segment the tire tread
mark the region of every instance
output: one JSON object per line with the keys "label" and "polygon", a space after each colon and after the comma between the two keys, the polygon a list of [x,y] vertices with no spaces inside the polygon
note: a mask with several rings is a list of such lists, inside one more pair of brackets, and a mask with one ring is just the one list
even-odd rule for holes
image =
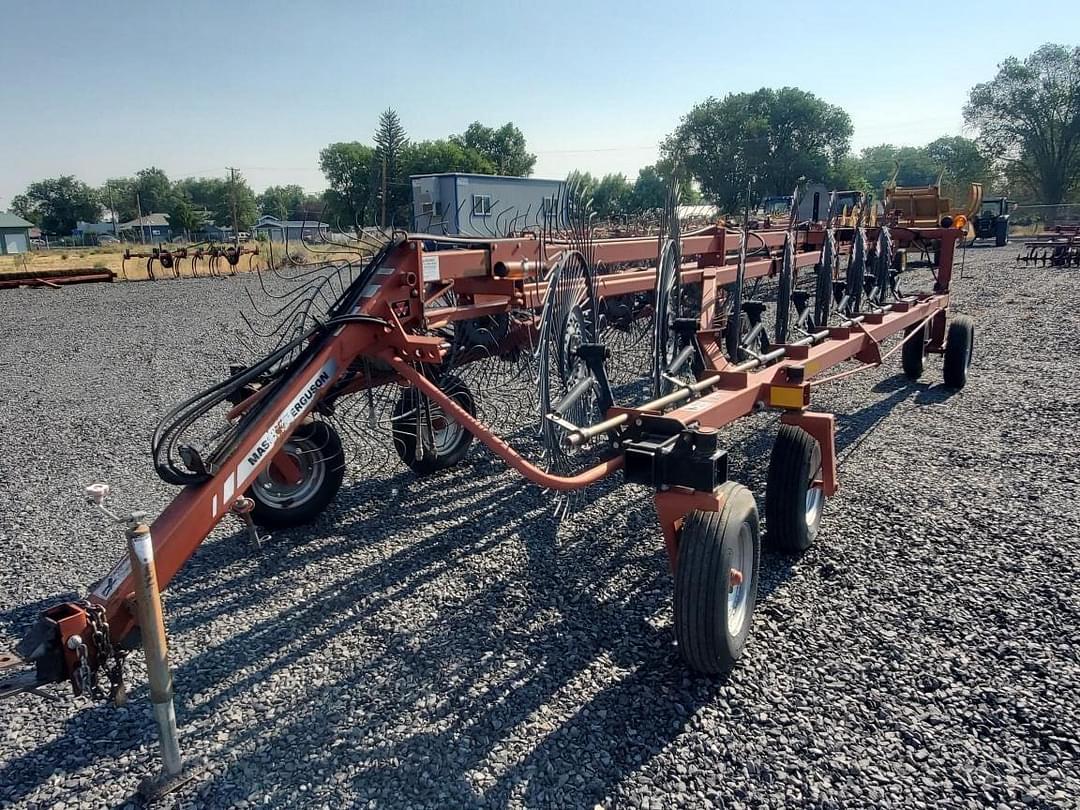
{"label": "tire tread", "polygon": [[958,390],[965,386],[973,347],[974,335],[974,321],[968,316],[960,315],[953,318],[949,325],[944,353],[943,366],[943,374],[945,385]]}
{"label": "tire tread", "polygon": [[766,514],[767,540],[773,547],[788,553],[798,553],[806,550],[813,540],[805,521],[805,487],[811,473],[817,470],[810,470],[816,450],[820,454],[817,440],[804,430],[794,425],[783,424],[778,432],[770,460],[766,496]]}
{"label": "tire tread", "polygon": [[[681,654],[689,666],[696,671],[712,674],[727,672],[735,665],[746,639],[756,598],[760,549],[756,505],[752,494],[745,487],[729,481],[719,491],[725,498],[721,512],[692,511],[686,518],[682,530],[675,576],[675,632]],[[746,519],[752,522],[755,540],[753,589],[746,622],[737,650],[729,647],[725,613],[717,600],[727,600],[727,567],[723,538],[730,532],[737,532]]]}

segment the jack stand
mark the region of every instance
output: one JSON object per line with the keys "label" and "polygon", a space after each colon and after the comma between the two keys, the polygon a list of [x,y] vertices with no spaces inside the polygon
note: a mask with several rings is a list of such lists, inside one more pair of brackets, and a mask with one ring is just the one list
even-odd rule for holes
{"label": "jack stand", "polygon": [[271,539],[271,535],[268,534],[260,536],[251,514],[254,508],[254,499],[247,497],[240,497],[233,504],[231,511],[239,517],[244,523],[247,529],[249,538],[253,547],[257,550],[261,549],[264,543],[268,543]]}
{"label": "jack stand", "polygon": [[158,798],[176,789],[194,777],[192,772],[184,772],[179,745],[173,698],[172,679],[168,661],[167,639],[154,559],[154,551],[149,527],[145,523],[132,521],[127,530],[128,552],[132,570],[143,645],[146,658],[148,681],[154,716],[158,727],[162,762],[162,769],[158,776],[146,779],[139,787],[139,793],[148,799]]}

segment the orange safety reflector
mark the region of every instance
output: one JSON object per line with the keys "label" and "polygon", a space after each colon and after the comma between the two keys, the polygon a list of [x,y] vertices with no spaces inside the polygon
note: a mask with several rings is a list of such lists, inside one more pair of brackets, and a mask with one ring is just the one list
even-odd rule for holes
{"label": "orange safety reflector", "polygon": [[800,409],[808,404],[806,393],[808,389],[804,386],[790,386],[772,385],[769,389],[769,403],[771,407]]}

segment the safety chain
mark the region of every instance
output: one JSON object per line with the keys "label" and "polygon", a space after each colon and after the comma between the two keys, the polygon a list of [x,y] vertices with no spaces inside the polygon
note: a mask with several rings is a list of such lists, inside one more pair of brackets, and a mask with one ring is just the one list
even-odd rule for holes
{"label": "safety chain", "polygon": [[68,646],[74,650],[78,659],[78,664],[72,678],[81,694],[98,696],[100,692],[95,674],[88,664],[87,647],[80,635],[74,635],[68,639]]}
{"label": "safety chain", "polygon": [[[82,599],[78,604],[87,612],[88,626],[92,633],[92,639],[97,655],[98,668],[104,668],[110,685],[107,698],[118,705],[124,701],[125,690],[123,675],[124,652],[115,649],[111,641],[111,636],[105,607]],[[89,694],[98,699],[105,697],[97,681],[96,672],[91,674],[85,660],[85,643],[79,652],[80,656],[80,687],[82,691],[87,692],[86,686],[87,680],[85,676],[89,674]]]}

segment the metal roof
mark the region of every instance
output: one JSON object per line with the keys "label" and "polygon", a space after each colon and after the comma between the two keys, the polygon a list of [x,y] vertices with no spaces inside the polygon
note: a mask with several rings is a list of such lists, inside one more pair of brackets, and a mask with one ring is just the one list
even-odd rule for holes
{"label": "metal roof", "polygon": [[451,177],[474,178],[488,180],[500,180],[533,182],[556,183],[564,183],[564,180],[559,180],[543,178],[512,176],[491,174],[458,172],[442,172],[440,173],[426,173],[410,175],[410,179],[415,179],[427,177]]}
{"label": "metal roof", "polygon": [[119,225],[119,229],[125,229],[152,226],[168,226],[169,222],[168,215],[161,213],[151,213],[141,217]]}
{"label": "metal roof", "polygon": [[30,228],[34,227],[33,223],[29,222],[15,214],[10,213],[0,212],[0,228]]}
{"label": "metal roof", "polygon": [[284,227],[292,229],[327,229],[331,227],[328,223],[324,223],[313,219],[299,220],[281,220],[268,215],[264,215],[254,224],[253,229],[277,228]]}

